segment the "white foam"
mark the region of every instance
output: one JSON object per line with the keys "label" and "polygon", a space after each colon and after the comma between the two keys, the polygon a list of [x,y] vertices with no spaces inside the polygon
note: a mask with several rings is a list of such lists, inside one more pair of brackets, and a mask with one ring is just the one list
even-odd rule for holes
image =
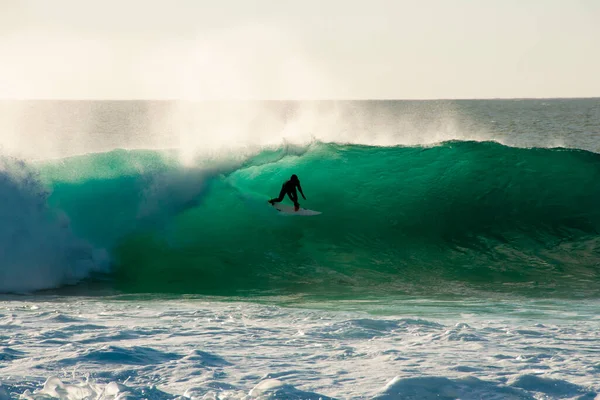
{"label": "white foam", "polygon": [[[502,300],[500,313],[498,301],[449,301],[409,298],[362,301],[319,301],[316,305],[330,310],[326,311],[292,298],[279,300],[305,306],[306,309],[281,308],[262,298],[263,304],[213,301],[207,298],[139,301],[122,299],[38,297],[0,300],[0,328],[12,338],[0,343],[0,358],[3,362],[0,398],[18,397],[30,399],[56,398],[63,399],[171,398],[192,399],[266,399],[270,398],[311,399],[325,398],[430,399],[448,398],[473,399],[593,399],[600,393],[598,374],[598,302]],[[466,331],[479,340],[449,334]]]}
{"label": "white foam", "polygon": [[131,398],[137,398],[136,393],[124,385],[114,382],[110,382],[107,384],[98,384],[92,379],[87,379],[74,383],[69,384],[64,382],[56,376],[51,376],[44,382],[43,389],[25,390],[20,397],[21,399],[36,400],[44,400],[49,398],[69,400],[83,399],[92,400],[117,400]]}

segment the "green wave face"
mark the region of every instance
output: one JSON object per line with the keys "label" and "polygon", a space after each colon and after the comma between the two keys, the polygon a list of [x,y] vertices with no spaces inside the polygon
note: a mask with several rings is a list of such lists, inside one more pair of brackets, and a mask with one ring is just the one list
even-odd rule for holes
{"label": "green wave face", "polygon": [[[600,257],[600,155],[582,151],[555,149],[519,149],[486,142],[449,142],[430,147],[372,147],[316,143],[304,149],[282,148],[261,153],[242,162],[214,162],[199,168],[183,168],[167,152],[117,151],[69,159],[42,167],[43,177],[52,187],[51,203],[67,212],[75,231],[97,244],[110,248],[114,263],[112,279],[116,289],[126,292],[195,293],[211,294],[316,292],[331,295],[354,293],[468,293],[480,291],[516,292],[531,296],[562,295],[596,296],[598,292]],[[281,185],[293,172],[299,176],[307,201],[300,200],[303,207],[323,212],[313,217],[282,216],[265,201],[278,195]]]}

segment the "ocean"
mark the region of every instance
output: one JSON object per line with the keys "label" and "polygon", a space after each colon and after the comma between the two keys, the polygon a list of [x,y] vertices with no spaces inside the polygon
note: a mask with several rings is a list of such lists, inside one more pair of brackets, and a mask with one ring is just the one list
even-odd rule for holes
{"label": "ocean", "polygon": [[[600,397],[600,99],[527,99],[519,100],[357,101],[0,101],[0,399],[589,399]],[[300,198],[300,206],[323,213],[308,217],[283,215],[267,204],[291,175],[298,174],[307,200]]]}

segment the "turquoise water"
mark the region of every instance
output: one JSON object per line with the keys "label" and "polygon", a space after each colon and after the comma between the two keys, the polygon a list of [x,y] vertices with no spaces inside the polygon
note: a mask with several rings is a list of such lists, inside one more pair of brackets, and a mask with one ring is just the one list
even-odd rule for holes
{"label": "turquoise water", "polygon": [[[236,164],[222,165],[209,170],[181,166],[168,151],[120,151],[76,157],[41,165],[42,179],[52,188],[49,204],[68,213],[74,233],[110,250],[114,264],[110,279],[118,290],[128,292],[233,294],[238,291],[257,292],[353,294],[386,293],[470,293],[474,291],[512,292],[535,296],[598,296],[598,263],[600,259],[600,185],[600,155],[586,151],[569,149],[514,148],[491,142],[452,141],[430,146],[377,147],[316,142],[301,149],[283,147],[267,150]],[[302,206],[324,212],[317,217],[281,217],[266,202],[292,173],[299,174],[307,199]]]}

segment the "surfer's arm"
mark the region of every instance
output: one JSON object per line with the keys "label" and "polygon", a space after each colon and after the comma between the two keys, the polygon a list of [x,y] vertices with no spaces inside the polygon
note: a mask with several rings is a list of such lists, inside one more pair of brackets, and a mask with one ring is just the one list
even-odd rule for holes
{"label": "surfer's arm", "polygon": [[304,195],[301,187],[299,183],[298,184],[298,188],[301,194],[304,199],[305,201],[306,199],[305,195]]}

